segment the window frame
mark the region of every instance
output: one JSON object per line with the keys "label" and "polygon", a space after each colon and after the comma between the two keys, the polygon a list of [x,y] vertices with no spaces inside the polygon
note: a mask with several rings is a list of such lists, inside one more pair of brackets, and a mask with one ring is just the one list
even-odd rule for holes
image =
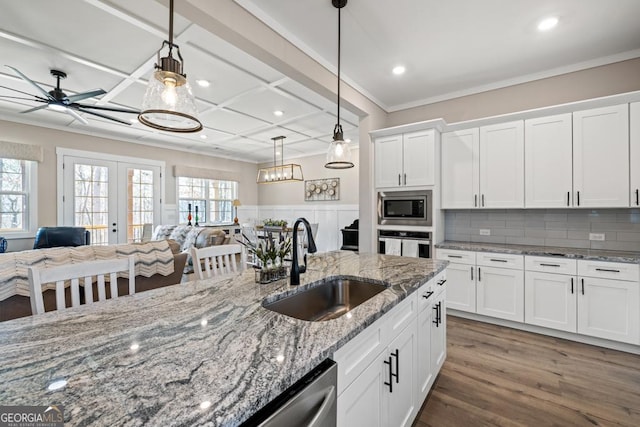
{"label": "window frame", "polygon": [[24,229],[19,231],[0,231],[2,237],[6,238],[7,240],[18,239],[34,238],[36,233],[38,221],[38,187],[37,183],[38,175],[38,162],[33,160],[15,159],[7,157],[1,159],[6,159],[22,161],[25,163],[26,188],[23,192],[26,196],[26,214],[24,218],[26,222]]}
{"label": "window frame", "polygon": [[[186,224],[187,222],[182,222],[181,213],[185,211],[180,211],[181,202],[192,203],[203,201],[206,207],[206,221],[199,220],[199,224],[227,224],[233,222],[233,206],[231,206],[231,218],[230,222],[217,222],[211,217],[213,212],[212,209],[213,203],[218,202],[225,202],[227,201],[232,205],[233,200],[238,198],[239,186],[239,181],[234,180],[194,177],[184,175],[176,177],[176,204],[177,224]],[[203,198],[193,199],[195,198],[181,198],[180,195],[181,179],[195,179],[203,181],[205,194]],[[233,183],[232,187],[232,199],[224,199],[212,198],[210,189],[213,181],[224,182],[229,182]],[[192,210],[192,224],[195,224],[195,210]],[[201,211],[198,216],[202,216]]]}

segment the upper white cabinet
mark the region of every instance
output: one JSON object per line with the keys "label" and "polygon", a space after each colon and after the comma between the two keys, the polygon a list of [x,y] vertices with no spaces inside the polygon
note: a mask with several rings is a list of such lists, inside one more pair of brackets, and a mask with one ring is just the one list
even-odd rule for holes
{"label": "upper white cabinet", "polygon": [[527,120],[525,122],[525,206],[529,208],[543,208],[568,207],[572,205],[573,184],[572,167],[572,114],[564,114]]}
{"label": "upper white cabinet", "polygon": [[442,205],[442,209],[472,208],[478,206],[479,184],[479,128],[474,128],[462,131],[443,133],[442,138]]}
{"label": "upper white cabinet", "polygon": [[483,207],[488,208],[520,208],[524,206],[524,133],[522,120],[500,124],[443,134],[442,145],[442,208],[446,209]]}
{"label": "upper white cabinet", "polygon": [[435,132],[432,128],[428,130],[376,138],[375,143],[375,182],[377,188],[423,186],[431,186],[435,184]]}
{"label": "upper white cabinet", "polygon": [[640,102],[630,103],[630,160],[630,191],[631,189],[630,202],[630,206],[640,206]]}
{"label": "upper white cabinet", "polygon": [[575,112],[573,114],[573,160],[575,200],[574,206],[583,207],[629,207],[629,109],[628,104],[614,106]]}
{"label": "upper white cabinet", "polygon": [[524,133],[522,120],[494,125],[480,127],[480,206],[490,208],[519,208],[524,207]]}

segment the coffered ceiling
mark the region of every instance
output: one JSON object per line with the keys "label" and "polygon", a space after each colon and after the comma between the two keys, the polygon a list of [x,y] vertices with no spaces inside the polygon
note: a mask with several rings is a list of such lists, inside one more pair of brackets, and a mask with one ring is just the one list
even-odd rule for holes
{"label": "coffered ceiling", "polygon": [[[640,0],[395,0],[349,0],[342,14],[342,78],[386,110],[392,111],[632,58],[640,57]],[[137,123],[127,126],[88,115],[88,127],[70,119],[67,115],[47,110],[26,114],[19,113],[35,105],[25,100],[0,99],[0,118],[121,139],[137,143],[174,148],[256,162],[271,162],[273,155],[272,137],[285,134],[285,159],[326,152],[336,120],[335,101],[326,99],[177,14],[175,21],[175,32],[185,60],[185,68],[197,99],[199,117],[206,129],[198,134],[175,134],[156,131]],[[0,47],[3,63],[17,68],[48,90],[55,81],[48,71],[53,67],[69,74],[61,86],[69,94],[102,87],[108,93],[87,103],[138,109],[159,48],[168,31],[168,11],[165,0],[0,0]],[[239,4],[325,66],[335,72],[337,55],[337,12],[329,0],[217,0]],[[0,84],[32,94],[34,90],[7,68],[0,67]],[[357,116],[345,109],[340,113],[346,137],[358,144]],[[560,20],[555,30],[542,33],[536,29],[539,19],[554,15]],[[407,67],[404,75],[393,75],[390,70],[398,64]],[[194,82],[204,78],[212,84],[205,89]],[[0,88],[0,96],[16,94]],[[279,117],[273,114],[277,109],[285,113]]]}
{"label": "coffered ceiling", "polygon": [[[19,113],[39,104],[25,100],[0,98],[0,119],[10,120],[158,146],[179,149],[255,162],[273,161],[272,137],[285,135],[285,159],[327,152],[336,120],[335,103],[320,96],[201,28],[176,15],[174,29],[184,61],[186,73],[197,99],[198,113],[205,130],[194,134],[178,134],[156,131],[136,122],[129,126],[85,114],[90,125],[83,125],[65,114],[46,109],[26,114]],[[60,83],[67,95],[99,88],[108,93],[84,103],[139,109],[149,76],[156,61],[156,52],[168,35],[169,8],[155,0],[36,0],[22,1],[0,0],[0,47],[3,62],[0,66],[0,85],[33,94],[35,90],[3,65],[13,66],[49,91],[56,81],[49,73],[50,69],[62,70],[69,76]],[[357,116],[345,110],[341,115],[345,136],[357,144]],[[7,89],[0,88],[0,95],[24,96]],[[200,79],[209,80],[210,87],[201,87],[195,82]],[[129,121],[134,115],[113,113],[118,117]],[[282,116],[273,115],[276,110],[284,112]]]}

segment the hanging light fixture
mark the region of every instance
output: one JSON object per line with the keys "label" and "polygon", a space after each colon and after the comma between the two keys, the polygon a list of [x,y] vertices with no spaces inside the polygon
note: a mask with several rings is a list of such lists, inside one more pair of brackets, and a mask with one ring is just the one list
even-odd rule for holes
{"label": "hanging light fixture", "polygon": [[[283,164],[284,153],[283,148],[283,141],[286,136],[278,136],[273,138],[272,137],[274,148],[274,163],[272,167],[263,168],[259,169],[256,182],[259,184],[276,183],[302,181],[304,180],[301,166],[298,164]],[[281,156],[279,165],[277,161],[278,147],[278,142],[280,143],[279,152]]]}
{"label": "hanging light fixture", "polygon": [[342,127],[340,124],[340,85],[341,81],[340,76],[341,54],[341,9],[347,4],[347,0],[331,0],[333,6],[338,9],[338,65],[337,110],[337,123],[334,128],[333,135],[333,140],[330,145],[327,155],[327,161],[324,168],[337,169],[343,169],[355,167],[351,159],[351,153],[349,145],[344,139]]}
{"label": "hanging light fixture", "polygon": [[[178,45],[173,43],[173,26],[174,0],[170,0],[169,41],[165,40],[157,53],[158,62],[154,65],[155,70],[149,79],[147,89],[143,99],[142,110],[138,117],[140,122],[150,127],[164,131],[185,133],[196,132],[202,130],[202,125],[196,116],[197,112],[194,96],[183,69],[183,59],[180,53]],[[166,46],[168,46],[168,55],[161,58],[160,53]],[[179,59],[174,59],[172,54],[174,48]]]}

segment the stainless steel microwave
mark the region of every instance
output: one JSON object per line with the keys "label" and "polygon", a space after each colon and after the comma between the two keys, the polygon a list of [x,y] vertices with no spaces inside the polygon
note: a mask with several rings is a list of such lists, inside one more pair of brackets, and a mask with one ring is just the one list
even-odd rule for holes
{"label": "stainless steel microwave", "polygon": [[383,225],[399,225],[432,226],[432,215],[433,205],[432,190],[421,190],[419,191],[391,191],[378,193],[378,224]]}

